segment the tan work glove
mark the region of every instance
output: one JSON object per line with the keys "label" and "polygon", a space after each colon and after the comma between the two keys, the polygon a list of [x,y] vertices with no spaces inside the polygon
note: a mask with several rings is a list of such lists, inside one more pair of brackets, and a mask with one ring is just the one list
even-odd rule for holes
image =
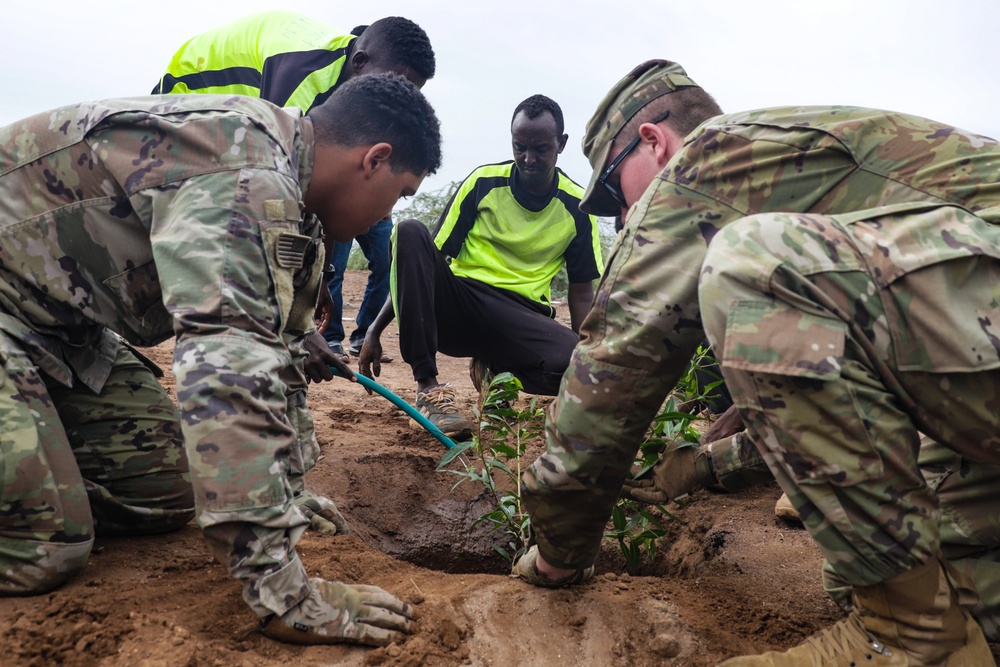
{"label": "tan work glove", "polygon": [[594,571],[594,566],[579,570],[563,579],[551,580],[541,575],[536,568],[536,561],[538,557],[538,545],[533,545],[513,564],[511,574],[533,585],[552,588],[561,587],[583,583],[592,578]]}
{"label": "tan work glove", "polygon": [[656,464],[639,479],[626,480],[621,493],[621,497],[640,502],[652,504],[662,504],[685,497],[692,492],[715,483],[706,448],[701,445],[683,442],[669,445]]}
{"label": "tan work glove", "polygon": [[401,639],[400,633],[409,633],[414,616],[412,607],[379,587],[368,585],[351,585],[312,577],[310,594],[295,607],[280,616],[273,615],[262,621],[263,635],[282,642],[307,645],[320,644],[349,643],[373,646],[386,646]]}
{"label": "tan work glove", "polygon": [[339,534],[346,534],[350,532],[346,521],[333,501],[325,497],[314,494],[307,490],[303,490],[296,494],[292,501],[310,521],[309,529],[328,536]]}

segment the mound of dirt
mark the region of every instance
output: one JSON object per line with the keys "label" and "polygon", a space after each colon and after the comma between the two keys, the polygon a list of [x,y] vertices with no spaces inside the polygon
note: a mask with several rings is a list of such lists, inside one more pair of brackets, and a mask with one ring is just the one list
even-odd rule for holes
{"label": "mound of dirt", "polygon": [[[819,578],[821,559],[806,532],[775,519],[772,506],[780,493],[775,485],[729,495],[700,492],[676,509],[655,560],[630,577],[616,542],[604,543],[593,582],[579,588],[552,591],[533,588],[509,577],[509,564],[491,549],[498,537],[485,528],[468,528],[489,506],[484,494],[468,483],[452,490],[456,477],[435,470],[444,448],[428,434],[411,429],[405,416],[384,400],[342,380],[313,387],[309,396],[324,457],[306,480],[311,489],[335,499],[350,523],[353,534],[327,538],[307,532],[298,548],[310,575],[381,586],[417,606],[416,631],[402,643],[377,649],[344,646],[304,647],[279,644],[259,635],[254,616],[241,600],[240,587],[213,558],[194,524],[166,536],[99,540],[85,572],[55,592],[38,597],[0,599],[0,626],[4,627],[0,665],[23,667],[252,667],[362,665],[394,667],[531,664],[542,667],[570,665],[703,667],[734,655],[789,647],[843,615],[822,590]],[[381,383],[410,401],[415,383],[399,356],[396,331],[390,327],[382,341],[395,362],[383,365]],[[439,357],[440,377],[458,388],[461,407],[471,413],[475,397],[466,360]],[[350,271],[345,282],[345,316],[354,316],[368,274]],[[169,343],[147,351],[169,373],[164,385],[171,388]]]}

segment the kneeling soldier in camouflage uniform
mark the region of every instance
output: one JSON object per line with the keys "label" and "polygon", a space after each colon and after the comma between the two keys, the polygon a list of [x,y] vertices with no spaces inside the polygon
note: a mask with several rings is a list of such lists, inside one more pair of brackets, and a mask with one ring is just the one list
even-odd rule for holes
{"label": "kneeling soldier in camouflage uniform", "polygon": [[[846,107],[768,109],[722,116],[715,102],[674,63],[651,60],[632,71],[608,94],[589,124],[583,147],[595,171],[582,206],[604,216],[628,209],[626,222],[547,424],[548,449],[523,476],[524,491],[538,544],[514,568],[533,584],[556,585],[585,579],[598,550],[603,530],[642,435],[706,333],[750,435],[834,571],[854,588],[854,610],[848,618],[787,653],[735,658],[725,665],[993,665],[982,631],[967,611],[976,607],[974,586],[941,555],[939,502],[917,466],[920,431],[965,458],[968,465],[1000,464],[1000,412],[1000,164],[997,142],[929,120],[897,113]],[[999,508],[992,486],[978,483],[965,491],[995,517]],[[984,539],[996,545],[997,521]]]}
{"label": "kneeling soldier in camouflage uniform", "polygon": [[[382,589],[310,579],[294,548],[304,529],[343,522],[333,503],[305,491],[301,476],[314,464],[318,451],[307,407],[289,398],[306,353],[293,343],[310,327],[324,268],[323,236],[348,241],[386,216],[400,195],[411,195],[440,164],[440,135],[435,114],[415,86],[395,75],[371,75],[348,82],[307,116],[258,100],[236,96],[163,96],[85,103],[36,115],[0,130],[0,467],[8,471],[0,488],[0,594],[34,594],[56,587],[84,566],[96,533],[148,533],[180,527],[193,515],[188,463],[196,518],[217,558],[244,584],[244,599],[263,622],[265,635],[294,642],[387,644],[410,627],[411,608]],[[148,372],[107,328],[137,345],[152,345],[175,335],[174,367],[179,414]]]}

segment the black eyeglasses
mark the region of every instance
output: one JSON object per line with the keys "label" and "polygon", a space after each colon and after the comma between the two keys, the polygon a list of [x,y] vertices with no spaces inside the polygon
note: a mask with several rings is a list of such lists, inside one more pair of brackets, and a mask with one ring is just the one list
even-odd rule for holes
{"label": "black eyeglasses", "polygon": [[[641,138],[638,133],[614,159],[598,179],[598,182],[612,198],[617,203],[624,209],[628,208],[623,195],[620,191],[608,182],[608,180],[621,163],[638,144]],[[664,121],[669,115],[671,111],[667,110],[663,114],[648,122],[654,124]]]}

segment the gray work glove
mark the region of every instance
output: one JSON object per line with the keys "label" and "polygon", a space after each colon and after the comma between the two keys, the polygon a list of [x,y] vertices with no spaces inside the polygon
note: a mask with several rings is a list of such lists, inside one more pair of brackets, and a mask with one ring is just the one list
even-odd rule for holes
{"label": "gray work glove", "polygon": [[334,501],[306,490],[302,490],[295,495],[293,502],[310,521],[309,529],[324,535],[349,534],[349,530],[346,520],[339,511]]}
{"label": "gray work glove", "polygon": [[681,442],[671,444],[663,453],[655,465],[638,479],[626,480],[621,493],[621,497],[640,502],[651,504],[663,504],[686,496],[693,491],[715,484],[715,480],[711,470],[707,449],[703,445]]}
{"label": "gray work glove", "polygon": [[400,633],[409,633],[414,616],[412,607],[379,587],[368,585],[352,585],[313,578],[309,580],[312,588],[308,596],[282,616],[273,615],[261,621],[263,635],[282,642],[307,645],[320,644],[347,643],[375,646],[386,646],[401,639]]}
{"label": "gray work glove", "polygon": [[511,574],[531,584],[542,587],[555,588],[583,583],[591,579],[595,571],[593,566],[578,570],[565,578],[557,580],[551,580],[541,575],[536,568],[536,561],[538,557],[538,545],[533,545],[513,564]]}

